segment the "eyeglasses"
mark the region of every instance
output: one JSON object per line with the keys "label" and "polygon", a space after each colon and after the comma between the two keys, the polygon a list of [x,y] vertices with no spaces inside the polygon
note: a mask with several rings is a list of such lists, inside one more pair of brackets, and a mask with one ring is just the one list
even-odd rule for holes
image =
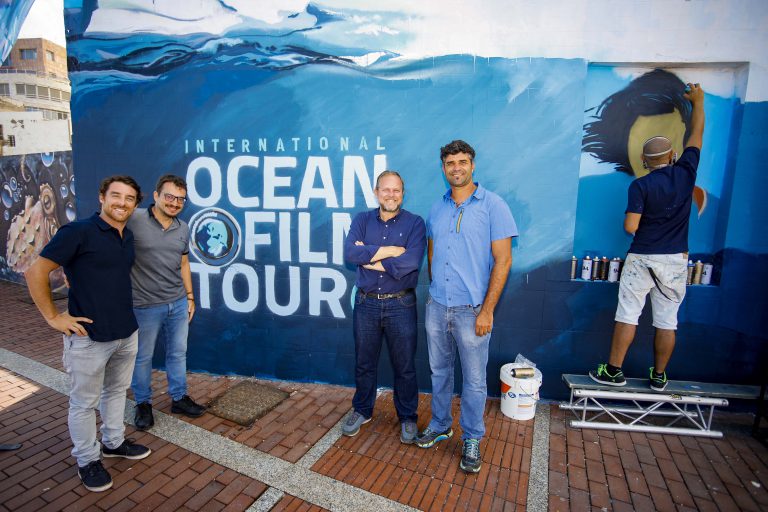
{"label": "eyeglasses", "polygon": [[176,202],[180,204],[184,204],[186,200],[186,197],[182,196],[176,196],[172,194],[168,193],[163,193],[163,195],[164,199],[168,202]]}

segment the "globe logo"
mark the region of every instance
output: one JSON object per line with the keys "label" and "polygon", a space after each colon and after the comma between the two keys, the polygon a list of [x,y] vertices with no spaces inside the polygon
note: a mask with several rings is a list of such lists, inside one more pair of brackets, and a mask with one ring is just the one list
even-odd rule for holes
{"label": "globe logo", "polygon": [[190,220],[190,251],[202,263],[215,266],[225,266],[232,262],[239,253],[241,241],[240,227],[230,213],[218,208],[209,208],[196,213]]}

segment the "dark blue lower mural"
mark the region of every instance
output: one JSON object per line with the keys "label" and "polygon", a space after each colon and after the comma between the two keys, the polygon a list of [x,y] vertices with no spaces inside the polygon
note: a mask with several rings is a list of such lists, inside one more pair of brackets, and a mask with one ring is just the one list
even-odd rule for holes
{"label": "dark blue lower mural", "polygon": [[[625,251],[629,244],[620,227],[630,173],[614,171],[615,161],[584,143],[590,117],[607,114],[593,109],[628,88],[650,68],[631,76],[610,67],[595,69],[582,59],[514,59],[448,55],[410,60],[388,51],[364,34],[340,41],[340,34],[350,34],[360,13],[330,13],[312,5],[285,18],[282,26],[242,24],[217,36],[175,29],[163,34],[127,30],[128,21],[99,14],[92,3],[68,3],[68,48],[73,94],[74,151],[81,191],[76,208],[81,217],[97,209],[98,180],[112,173],[132,174],[149,190],[159,175],[170,172],[187,177],[189,202],[183,215],[192,227],[191,261],[199,309],[191,329],[188,366],[192,370],[349,384],[353,382],[351,311],[354,269],[343,262],[341,246],[354,213],[377,206],[371,189],[377,174],[388,168],[398,170],[405,180],[405,208],[423,216],[447,188],[440,169],[439,147],[456,137],[469,141],[478,152],[475,179],[507,200],[522,235],[515,241],[513,271],[497,310],[488,371],[489,390],[498,395],[500,367],[522,352],[544,371],[543,396],[562,396],[561,372],[585,372],[606,356],[618,291],[614,284],[571,282],[569,269],[573,251]],[[762,104],[741,104],[735,96],[708,95],[710,155],[706,167],[724,170],[720,178],[705,178],[708,203],[694,232],[692,250],[718,259],[719,286],[691,288],[681,313],[678,349],[670,368],[671,377],[733,382],[758,380],[766,330],[761,315],[731,314],[733,304],[766,308],[766,294],[743,277],[765,271],[765,241],[757,241],[755,222],[732,229],[748,220],[733,213],[766,178],[759,173],[762,140],[746,147],[737,133],[764,133],[766,117]],[[651,331],[645,319],[627,362],[628,374],[646,374]],[[421,324],[417,363],[421,388],[430,386],[426,344]],[[423,313],[428,273],[423,272],[417,292]],[[392,385],[386,356],[382,358],[381,385]],[[663,80],[683,84],[673,72],[662,72]],[[110,19],[124,30],[107,31]],[[712,354],[718,363],[703,367]],[[741,267],[750,258],[757,267]]]}

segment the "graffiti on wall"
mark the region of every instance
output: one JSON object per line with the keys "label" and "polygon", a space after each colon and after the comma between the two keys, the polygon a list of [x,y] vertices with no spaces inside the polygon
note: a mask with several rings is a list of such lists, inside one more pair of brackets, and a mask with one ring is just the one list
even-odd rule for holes
{"label": "graffiti on wall", "polygon": [[[30,266],[40,251],[62,225],[75,219],[75,183],[72,171],[71,151],[0,157],[0,194],[2,199],[0,219],[0,278],[23,283],[23,274]],[[63,272],[55,272],[52,276],[52,287],[59,290],[63,285]]]}

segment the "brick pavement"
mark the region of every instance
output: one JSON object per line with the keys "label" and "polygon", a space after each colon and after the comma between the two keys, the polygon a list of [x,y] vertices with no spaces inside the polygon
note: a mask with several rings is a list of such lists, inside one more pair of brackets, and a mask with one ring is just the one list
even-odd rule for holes
{"label": "brick pavement", "polygon": [[[113,489],[104,493],[88,493],[80,484],[70,452],[71,446],[66,426],[67,396],[0,367],[0,443],[22,441],[25,447],[15,452],[0,452],[0,510],[248,510],[267,489],[266,484],[193,453],[151,433],[136,432],[129,425],[127,433],[154,450],[144,461],[104,460],[116,481]],[[729,432],[724,440],[573,429],[566,427],[567,414],[552,406],[549,439],[549,509],[554,510],[768,510],[768,449],[739,431]],[[422,510],[526,510],[534,423],[513,421],[501,416],[497,400],[487,401],[487,437],[482,444],[484,466],[480,475],[468,476],[457,470],[461,442],[457,436],[428,450],[401,445],[391,392],[384,392],[377,401],[375,418],[355,438],[338,438],[311,468],[313,472]],[[349,408],[352,390],[344,387],[284,382],[269,382],[291,393],[290,399],[248,428],[211,415],[183,421],[290,463],[298,462],[318,440],[331,431]],[[10,329],[0,331],[0,347],[61,371],[61,338],[43,322],[34,306],[20,301],[26,297],[25,288],[0,281],[0,308]],[[208,402],[239,379],[191,373],[190,392],[197,401]],[[325,510],[286,492],[271,510]],[[153,373],[156,409],[171,412],[163,371]],[[422,395],[419,408],[422,428],[428,418],[429,395]]]}
{"label": "brick pavement", "polygon": [[[421,510],[525,510],[533,433],[533,422],[511,421],[500,413],[498,400],[488,400],[486,407],[486,424],[487,434],[481,444],[483,467],[478,475],[467,475],[458,469],[461,452],[460,430],[457,423],[459,402],[456,398],[453,404],[454,426],[455,436],[427,450],[401,444],[399,440],[399,426],[391,393],[386,393],[377,400],[373,420],[363,426],[358,436],[341,438],[312,468],[318,472]],[[429,418],[429,395],[422,395],[419,404],[420,427],[425,427]]]}
{"label": "brick pavement", "polygon": [[[723,439],[586,429],[572,429],[566,426],[571,413],[553,407],[550,419],[549,511],[578,511],[594,509],[622,511],[683,511],[687,510],[720,511],[753,511],[768,510],[768,449],[748,435],[748,423],[741,429],[729,429]],[[733,415],[720,415],[722,419]]]}

